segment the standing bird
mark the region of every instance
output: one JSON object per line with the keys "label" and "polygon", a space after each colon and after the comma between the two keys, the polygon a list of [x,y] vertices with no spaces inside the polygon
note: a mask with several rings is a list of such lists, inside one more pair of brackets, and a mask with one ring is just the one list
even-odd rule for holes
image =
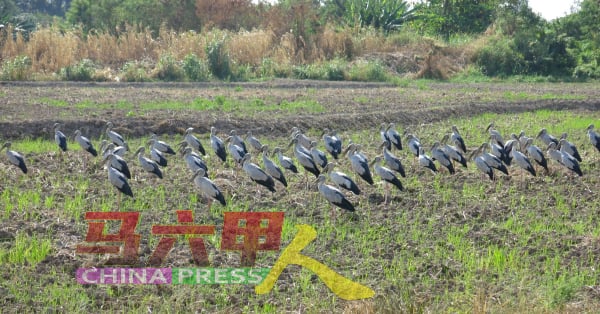
{"label": "standing bird", "polygon": [[247,131],[246,138],[246,140],[255,151],[260,152],[262,151],[262,144],[257,138],[253,136],[251,131]]}
{"label": "standing bird", "polygon": [[381,123],[380,128],[380,136],[383,143],[385,143],[385,147],[389,150],[391,150],[391,142],[387,134],[387,128],[385,124],[386,123]]}
{"label": "standing bird", "polygon": [[534,145],[533,144],[533,140],[532,138],[528,138],[526,143],[525,144],[525,149],[527,153],[536,163],[544,168],[547,174],[549,170],[547,161],[543,153],[540,148]]}
{"label": "standing bird", "polygon": [[109,182],[120,192],[117,197],[117,208],[120,209],[121,193],[133,198],[133,194],[130,186],[125,175],[120,171],[112,166],[117,155],[112,154],[108,154],[104,161],[108,163],[107,168]]}
{"label": "standing bird", "polygon": [[387,148],[383,142],[380,147],[384,149],[383,150],[382,154],[386,165],[391,169],[399,173],[402,177],[406,177],[405,172],[405,170],[399,158],[398,158],[391,153]]}
{"label": "standing bird", "polygon": [[188,146],[192,147],[194,149],[204,156],[206,155],[206,152],[202,144],[198,138],[191,133],[194,131],[194,128],[189,127],[191,128],[186,129],[184,139]]}
{"label": "standing bird", "polygon": [[576,159],[568,153],[558,150],[557,151],[557,146],[555,143],[551,143],[548,148],[548,153],[552,159],[557,161],[568,169],[575,173],[579,176],[583,176],[580,166]]}
{"label": "standing bird", "polygon": [[[446,143],[450,137],[447,133],[443,138],[441,143],[444,145],[441,148],[451,159],[458,162],[465,168],[467,168],[467,159],[464,157],[463,153],[465,153],[462,149],[455,146],[451,146]],[[459,143],[455,141],[455,144],[459,144]]]}
{"label": "standing bird", "polygon": [[[494,175],[493,168],[487,163],[482,155],[484,145],[472,152],[468,159],[473,159],[478,169],[485,174],[487,174],[490,180],[494,181]],[[500,164],[502,164],[501,161]]]}
{"label": "standing bird", "polygon": [[316,163],[322,168],[323,168],[327,165],[328,161],[326,156],[324,152],[323,152],[317,148],[317,143],[316,141],[312,141],[310,147],[311,156]]}
{"label": "standing bird", "polygon": [[[154,147],[154,145],[150,144],[150,158],[156,162],[156,163],[162,167],[166,167],[168,164],[167,158],[163,155],[164,154]],[[154,140],[150,140],[150,142],[148,143],[150,143]]]}
{"label": "standing bird", "polygon": [[82,149],[90,154],[95,157],[98,155],[97,151],[94,147],[90,140],[86,137],[82,136],[80,130],[76,130],[74,133],[74,137],[75,141],[79,144]]}
{"label": "standing bird", "polygon": [[[326,177],[323,173],[317,177],[318,189],[321,195],[331,204],[351,212],[355,211],[354,207],[348,200],[340,190],[330,185],[326,184],[325,185]],[[332,209],[331,214],[333,218],[334,211]]]}
{"label": "standing bird", "polygon": [[431,148],[432,160],[436,160],[443,166],[447,168],[450,173],[450,174],[454,174],[455,170],[452,161],[451,161],[449,156],[440,148],[439,149],[440,144],[439,142],[435,142]]}
{"label": "standing bird", "polygon": [[464,140],[460,134],[456,126],[452,124],[451,130],[452,128],[452,133],[450,137],[450,140],[455,144],[457,148],[459,148],[462,152],[464,155],[467,151],[467,149]]}
{"label": "standing bird", "polygon": [[115,145],[125,147],[127,151],[128,150],[129,150],[128,144],[127,144],[122,135],[112,130],[114,126],[112,122],[107,122],[106,127],[106,134],[108,137]]}
{"label": "standing bird", "polygon": [[192,173],[196,173],[198,169],[204,169],[206,175],[208,172],[208,168],[206,164],[199,155],[195,154],[192,149],[191,147],[185,147],[182,151],[183,157],[186,162],[187,167],[189,168]]}
{"label": "standing bird", "polygon": [[[395,186],[398,190],[403,191],[403,187],[400,181],[394,174],[391,170],[378,164],[383,160],[382,156],[376,156],[371,164],[374,168],[376,174],[377,173],[379,177],[387,183],[390,183]],[[386,186],[386,194],[384,198],[384,203],[387,203],[388,196],[389,192]]]}
{"label": "standing bird", "polygon": [[197,188],[199,188],[202,193],[203,197],[207,198],[209,210],[214,199],[218,201],[222,204],[220,205],[226,206],[226,202],[224,197],[222,193],[219,189],[214,183],[214,182],[207,178],[206,174],[204,169],[200,168],[194,174],[192,178]]}
{"label": "standing bird", "polygon": [[511,164],[512,158],[510,152],[511,151],[505,151],[504,146],[504,142],[500,141],[497,134],[492,134],[490,137],[490,143],[489,147],[492,155],[493,155],[497,157],[501,160],[508,166]]}
{"label": "standing bird", "polygon": [[231,130],[230,133],[231,142],[241,148],[242,148],[244,154],[248,153],[247,147],[246,147],[245,143],[241,137],[237,135],[237,131],[235,130]]}
{"label": "standing bird", "polygon": [[287,187],[287,181],[282,170],[271,160],[267,157],[268,151],[268,147],[267,145],[263,145],[261,149],[262,153],[263,164],[265,168],[266,173],[267,173],[272,177],[280,182],[285,186],[283,187]]}
{"label": "standing bird", "polygon": [[243,158],[246,154],[243,148],[239,146],[234,143],[234,139],[232,136],[228,136],[225,141],[227,142],[227,146],[229,153],[234,160],[238,165],[242,163],[243,162]]}
{"label": "standing bird", "polygon": [[216,135],[216,129],[215,127],[211,127],[211,131],[210,140],[212,149],[222,162],[225,162],[227,154],[225,149],[225,145],[223,141]]}
{"label": "standing bird", "polygon": [[152,134],[151,138],[148,143],[151,145],[160,152],[165,154],[176,155],[176,153],[170,145],[165,142],[159,140],[157,134]]}
{"label": "standing bird", "polygon": [[55,137],[55,141],[59,147],[63,152],[67,152],[67,141],[66,137],[60,130],[60,123],[55,123],[53,127],[55,134],[54,139]]}
{"label": "standing bird", "polygon": [[392,145],[398,150],[402,150],[402,148],[403,148],[400,134],[395,130],[395,123],[389,123],[386,133],[387,136]]}
{"label": "standing bird", "polygon": [[340,139],[335,135],[335,132],[329,130],[328,128],[324,129],[323,138],[326,150],[331,154],[333,158],[337,160],[342,151],[342,143]]}
{"label": "standing bird", "polygon": [[513,145],[511,153],[513,158],[519,167],[523,169],[528,172],[535,177],[536,173],[535,169],[528,158],[522,153],[517,149],[517,145]]}
{"label": "standing bird", "polygon": [[336,171],[334,171],[335,163],[329,162],[323,170],[336,185],[352,192],[353,194],[358,195],[360,194],[360,190],[354,181],[348,176],[344,173]]}
{"label": "standing bird", "polygon": [[406,135],[407,139],[407,144],[409,149],[414,156],[415,154],[415,157],[419,157],[419,153],[420,149],[422,146],[418,138],[414,136],[415,135],[409,133],[409,134]]}
{"label": "standing bird", "polygon": [[547,132],[546,128],[542,128],[536,137],[536,138],[540,138],[544,143],[547,146],[551,144],[549,143],[554,143],[558,145],[559,143],[558,139]]}
{"label": "standing bird", "polygon": [[500,133],[496,128],[495,130],[495,124],[492,122],[487,126],[486,131],[489,132],[490,136],[494,136],[498,144],[499,145],[503,147],[504,147],[504,140]]}
{"label": "standing bird", "polygon": [[425,155],[424,149],[420,146],[418,153],[418,160],[421,167],[427,168],[434,172],[434,173],[438,171],[433,161],[429,156]]}
{"label": "standing bird", "polygon": [[105,140],[102,140],[100,147],[100,151],[102,151],[103,158],[105,158],[106,157],[108,153],[112,153],[121,157],[124,157],[127,150],[125,147],[121,146],[116,146],[113,142],[109,143]]}
{"label": "standing bird", "polygon": [[243,170],[247,173],[251,180],[255,182],[260,185],[262,185],[272,192],[276,192],[275,187],[275,183],[272,177],[264,171],[257,165],[251,162],[251,155],[252,154],[248,153],[243,156],[242,162],[243,166]]}
{"label": "standing bird", "polygon": [[587,130],[588,137],[592,145],[600,152],[600,135],[597,134],[594,130],[594,126],[595,125],[591,124],[587,127],[586,131]]}
{"label": "standing bird", "polygon": [[351,163],[351,166],[354,172],[359,175],[362,179],[368,183],[368,184],[373,185],[374,183],[371,172],[370,172],[368,160],[357,150],[359,149],[358,144],[350,143],[346,150],[346,153]]}
{"label": "standing bird", "polygon": [[502,172],[507,175],[508,175],[508,170],[505,165],[503,161],[494,155],[489,153],[485,150],[490,149],[491,149],[491,145],[488,143],[483,143],[480,148],[482,151],[482,156],[485,161],[489,166]]}
{"label": "standing bird", "polygon": [[6,149],[6,155],[10,163],[18,167],[25,175],[28,171],[24,157],[16,151],[10,150],[11,144],[11,142],[5,142],[1,148],[0,146],[0,151],[2,151],[5,147]]}
{"label": "standing bird", "polygon": [[318,168],[309,151],[307,150],[308,154],[304,152],[305,148],[301,146],[298,141],[299,137],[298,134],[292,141],[289,146],[294,146],[294,155],[300,164],[306,171],[310,172],[315,175],[315,178],[319,176],[320,172]]}
{"label": "standing bird", "polygon": [[124,175],[127,179],[131,179],[131,174],[128,166],[125,160],[119,156],[111,153],[108,153],[104,159],[106,161],[108,160],[110,166],[114,168]]}
{"label": "standing bird", "polygon": [[146,149],[142,146],[141,145],[135,153],[134,156],[138,156],[138,160],[141,167],[146,171],[152,174],[161,179],[163,178],[163,174],[158,165],[156,162],[148,158],[144,157],[145,150]]}
{"label": "standing bird", "polygon": [[290,157],[284,156],[282,151],[280,147],[275,147],[273,151],[273,154],[277,154],[280,165],[285,169],[290,171],[293,173],[298,173],[298,170]]}
{"label": "standing bird", "polygon": [[582,159],[580,155],[576,146],[572,143],[567,140],[567,132],[563,133],[562,134],[559,140],[559,149],[569,154],[575,158],[578,162],[582,162]]}
{"label": "standing bird", "polygon": [[295,138],[297,138],[298,142],[304,149],[308,150],[312,141],[311,139],[301,132],[299,128],[295,127],[293,127],[292,130],[292,139]]}

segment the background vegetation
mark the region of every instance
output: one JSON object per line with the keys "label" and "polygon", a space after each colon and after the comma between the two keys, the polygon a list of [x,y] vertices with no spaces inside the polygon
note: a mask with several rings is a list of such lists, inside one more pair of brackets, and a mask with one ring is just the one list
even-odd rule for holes
{"label": "background vegetation", "polygon": [[114,80],[137,81],[160,80],[178,81],[223,80],[249,80],[281,77],[335,80],[392,80],[398,77],[420,77],[447,79],[458,74],[477,77],[540,76],[548,80],[594,79],[600,77],[600,4],[594,0],[584,0],[578,3],[579,9],[564,17],[551,21],[544,20],[530,9],[527,0],[429,0],[413,5],[401,0],[281,0],[273,4],[248,0],[187,0],[169,1],[147,0],[43,0],[0,0],[0,23],[5,25],[0,32],[1,79],[6,80]]}

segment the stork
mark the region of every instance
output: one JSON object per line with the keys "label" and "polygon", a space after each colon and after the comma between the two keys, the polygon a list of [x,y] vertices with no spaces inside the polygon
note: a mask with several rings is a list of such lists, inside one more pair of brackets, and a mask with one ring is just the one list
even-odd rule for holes
{"label": "stork", "polygon": [[[475,163],[478,169],[485,174],[488,175],[489,179],[493,181],[495,179],[494,176],[493,168],[487,163],[482,155],[484,146],[482,146],[473,151],[469,157],[469,159],[475,158],[473,160]],[[500,163],[503,167],[504,166],[501,161]]]}
{"label": "stork", "polygon": [[[323,173],[317,177],[318,189],[320,193],[332,206],[336,206],[351,212],[355,211],[354,207],[348,200],[340,190],[330,185],[326,184],[325,185],[326,177]],[[333,218],[334,212],[332,209],[331,214]]]}
{"label": "stork", "polygon": [[160,141],[157,134],[152,134],[148,144],[152,145],[152,147],[164,154],[176,155],[176,153],[170,145],[163,141]]}
{"label": "stork", "polygon": [[494,136],[497,142],[497,144],[503,147],[504,147],[504,140],[500,133],[495,127],[495,126],[494,122],[492,122],[487,126],[486,131],[488,131],[490,135],[491,136],[489,137]]}
{"label": "stork", "polygon": [[328,162],[327,158],[324,152],[323,152],[317,148],[317,143],[316,141],[312,141],[310,147],[311,156],[315,162],[316,163],[322,168],[326,166]]}
{"label": "stork", "polygon": [[28,171],[24,157],[19,153],[10,149],[11,145],[11,142],[5,142],[1,148],[0,146],[0,153],[5,147],[6,149],[6,155],[8,159],[9,163],[10,163],[15,166],[17,166],[25,175]]}
{"label": "stork", "polygon": [[220,205],[226,206],[226,202],[224,197],[222,193],[212,180],[206,177],[205,169],[200,168],[193,174],[192,180],[197,188],[201,191],[203,197],[207,198],[208,206],[209,210],[214,199],[218,201],[222,204]]}
{"label": "stork", "polygon": [[338,187],[341,187],[352,192],[353,194],[358,195],[360,194],[360,190],[356,184],[349,176],[342,172],[334,171],[334,167],[338,164],[330,162],[323,168],[323,172],[329,176],[330,180],[334,182]]}
{"label": "stork", "polygon": [[547,161],[543,153],[540,148],[534,145],[533,144],[533,140],[532,138],[528,138],[525,144],[525,149],[527,153],[536,163],[544,168],[546,173],[547,174],[549,170]]}
{"label": "stork", "polygon": [[399,179],[394,175],[393,171],[385,167],[380,165],[380,163],[384,158],[381,156],[376,156],[372,162],[371,161],[371,166],[373,166],[375,171],[381,179],[385,181],[386,187],[386,193],[384,199],[384,203],[386,203],[389,196],[389,191],[387,187],[387,183],[390,183],[395,186],[398,190],[403,191],[404,189]]}
{"label": "stork", "polygon": [[275,187],[275,183],[272,177],[264,171],[257,165],[251,162],[251,155],[252,154],[248,153],[243,156],[242,162],[243,166],[243,170],[245,171],[252,181],[267,188],[270,192],[276,192]]}
{"label": "stork", "polygon": [[247,131],[246,138],[246,140],[255,151],[260,152],[262,151],[262,143],[254,136],[253,136],[251,131]]}
{"label": "stork", "polygon": [[202,144],[198,138],[191,133],[194,131],[194,128],[189,127],[191,128],[186,129],[184,139],[188,146],[192,147],[194,149],[204,156],[206,155],[206,152]]}
{"label": "stork", "polygon": [[418,159],[420,166],[424,167],[429,169],[435,173],[438,171],[433,161],[430,157],[425,154],[424,149],[420,146],[418,153]]}
{"label": "stork", "polygon": [[117,208],[120,209],[121,193],[133,198],[133,194],[130,186],[124,173],[113,167],[115,163],[117,156],[113,154],[108,154],[104,161],[104,162],[108,163],[107,169],[109,182],[119,191],[117,198]]}
{"label": "stork", "polygon": [[115,145],[125,147],[126,150],[130,150],[129,149],[127,142],[124,140],[123,136],[116,132],[112,130],[114,126],[112,122],[108,121],[106,125],[106,134],[108,137]]}
{"label": "stork", "polygon": [[195,154],[192,149],[191,147],[185,147],[182,151],[183,157],[186,162],[187,167],[189,168],[192,173],[196,173],[198,169],[204,169],[206,175],[208,172],[208,168],[206,164],[199,155]]}
{"label": "stork", "polygon": [[229,153],[236,163],[239,165],[242,163],[243,158],[246,154],[244,149],[234,143],[234,137],[230,136],[229,135],[226,139],[227,146]]}
{"label": "stork", "polygon": [[[98,153],[91,142],[88,138],[81,135],[81,131],[80,130],[76,130],[73,135],[73,136],[75,140],[83,150],[95,157],[99,154]],[[86,155],[84,159],[84,168],[88,168],[86,166],[88,156]]]}
{"label": "stork", "polygon": [[522,153],[517,149],[517,145],[513,145],[511,153],[513,158],[519,167],[528,172],[533,176],[535,177],[536,173],[535,169],[528,158]]}
{"label": "stork", "polygon": [[547,132],[546,128],[542,128],[536,137],[536,138],[540,138],[544,143],[547,146],[551,144],[549,143],[554,143],[558,145],[559,143],[558,139]]}
{"label": "stork", "polygon": [[145,149],[143,146],[140,146],[135,153],[134,156],[137,156],[140,166],[146,171],[152,174],[161,179],[163,178],[163,174],[158,165],[156,162],[148,158],[144,157]]}
{"label": "stork", "polygon": [[450,139],[463,154],[466,154],[467,150],[463,137],[462,137],[457,128],[456,125],[452,125],[451,129],[452,131],[452,135],[451,133]]}
{"label": "stork", "polygon": [[491,144],[489,143],[483,143],[480,148],[482,151],[482,156],[485,161],[489,166],[502,172],[507,175],[508,175],[508,170],[505,165],[503,161],[494,155],[489,153],[485,150],[490,149],[491,149]]}
{"label": "stork", "polygon": [[335,135],[335,132],[329,130],[328,128],[324,129],[323,138],[326,150],[331,154],[333,158],[337,160],[342,151],[342,143],[340,139]]}
{"label": "stork", "polygon": [[587,127],[587,133],[591,144],[600,152],[600,135],[597,134],[594,130],[594,126],[595,125],[591,124]]}
{"label": "stork", "polygon": [[302,133],[300,129],[296,127],[292,127],[292,138],[297,138],[299,144],[306,150],[308,150],[312,141],[312,140]]}
{"label": "stork", "polygon": [[278,159],[280,164],[283,168],[292,172],[293,173],[298,173],[297,167],[296,167],[291,158],[288,157],[283,155],[282,149],[279,147],[275,147],[273,150],[273,155],[277,154]]}
{"label": "stork", "polygon": [[383,150],[382,154],[386,165],[391,169],[399,173],[402,177],[406,177],[405,170],[399,158],[398,158],[389,151],[385,145],[385,143],[382,143],[380,147],[380,148],[384,149]]}
{"label": "stork", "polygon": [[211,131],[210,140],[212,149],[222,162],[225,162],[227,154],[225,149],[225,145],[223,141],[216,134],[216,129],[215,127],[211,127]]}
{"label": "stork", "polygon": [[563,151],[557,150],[557,145],[552,142],[548,147],[548,153],[552,159],[556,160],[562,165],[579,176],[583,176],[581,169],[579,164],[575,158],[569,154]]}
{"label": "stork", "polygon": [[282,170],[271,160],[267,157],[268,151],[268,145],[263,145],[261,149],[262,153],[263,164],[265,168],[266,173],[267,173],[272,177],[280,182],[285,187],[287,187],[287,181]]}
{"label": "stork", "polygon": [[431,150],[431,158],[432,160],[436,160],[443,166],[447,168],[450,174],[454,174],[455,170],[452,161],[451,161],[449,156],[440,148],[439,149],[440,144],[439,142],[435,142],[432,147]]}
{"label": "stork", "polygon": [[394,147],[398,150],[402,150],[402,148],[403,148],[400,134],[395,130],[395,123],[389,123],[388,128],[387,126],[386,134],[389,140]]}
{"label": "stork", "polygon": [[66,152],[67,150],[67,141],[66,137],[60,130],[60,123],[55,123],[53,127],[55,134],[54,139],[55,137],[55,141],[59,147],[62,151],[62,152]]}
{"label": "stork", "polygon": [[294,155],[300,164],[306,171],[310,172],[315,175],[315,178],[319,176],[320,172],[309,151],[308,154],[302,151],[305,150],[298,142],[299,136],[297,135],[292,141],[289,146],[294,146]]}
{"label": "stork", "polygon": [[346,149],[345,153],[348,157],[351,163],[351,166],[354,172],[359,175],[362,179],[368,183],[368,184],[373,185],[374,183],[371,172],[370,172],[368,160],[363,155],[358,152],[358,145],[351,142]]}
{"label": "stork", "polygon": [[497,157],[501,160],[508,166],[511,164],[512,158],[510,154],[510,152],[505,151],[504,147],[504,143],[499,139],[497,134],[493,134],[490,136],[490,140],[489,147],[492,155],[493,155]]}
{"label": "stork", "polygon": [[248,153],[247,147],[246,147],[245,143],[241,137],[237,135],[237,131],[235,130],[231,130],[230,133],[230,139],[233,144],[241,148],[242,149],[244,154]]}
{"label": "stork", "polygon": [[576,146],[572,143],[567,140],[567,132],[563,133],[562,134],[559,140],[559,149],[569,154],[575,158],[578,162],[582,162],[582,159],[580,155]]}
{"label": "stork", "polygon": [[386,143],[385,144],[385,147],[389,150],[391,150],[391,142],[387,134],[387,128],[385,123],[381,123],[380,128],[380,135],[382,142]]}
{"label": "stork", "polygon": [[412,134],[410,134],[410,133],[406,135],[408,148],[415,157],[419,157],[419,153],[420,149],[422,146],[418,138]]}
{"label": "stork", "polygon": [[121,157],[124,157],[127,150],[125,147],[121,146],[117,146],[113,143],[109,143],[105,140],[102,140],[100,147],[100,149],[102,153],[104,159],[108,153],[112,153]]}
{"label": "stork", "polygon": [[[465,168],[467,168],[467,159],[463,156],[464,151],[460,148],[455,146],[447,145],[447,141],[450,137],[447,133],[443,138],[441,142],[443,145],[441,148],[451,159],[458,162]],[[455,144],[459,144],[460,142],[455,141],[454,140]]]}

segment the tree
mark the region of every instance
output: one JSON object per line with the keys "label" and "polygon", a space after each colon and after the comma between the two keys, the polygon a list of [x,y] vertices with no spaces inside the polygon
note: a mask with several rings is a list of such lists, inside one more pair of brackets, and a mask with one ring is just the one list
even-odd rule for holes
{"label": "tree", "polygon": [[16,4],[13,0],[0,0],[0,23],[7,23],[8,20],[12,17],[18,14],[20,11]]}
{"label": "tree", "polygon": [[330,0],[325,2],[326,11],[333,14],[338,17],[343,19],[346,24],[352,27],[366,27],[370,26],[388,32],[398,28],[409,20],[413,18],[414,9],[411,9],[407,1],[399,0]]}

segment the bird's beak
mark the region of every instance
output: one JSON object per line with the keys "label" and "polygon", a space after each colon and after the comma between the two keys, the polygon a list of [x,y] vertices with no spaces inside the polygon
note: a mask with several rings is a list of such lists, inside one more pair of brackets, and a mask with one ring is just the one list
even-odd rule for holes
{"label": "bird's beak", "polygon": [[485,130],[487,133],[489,130],[493,125],[493,123],[492,123],[488,124],[488,125]]}

